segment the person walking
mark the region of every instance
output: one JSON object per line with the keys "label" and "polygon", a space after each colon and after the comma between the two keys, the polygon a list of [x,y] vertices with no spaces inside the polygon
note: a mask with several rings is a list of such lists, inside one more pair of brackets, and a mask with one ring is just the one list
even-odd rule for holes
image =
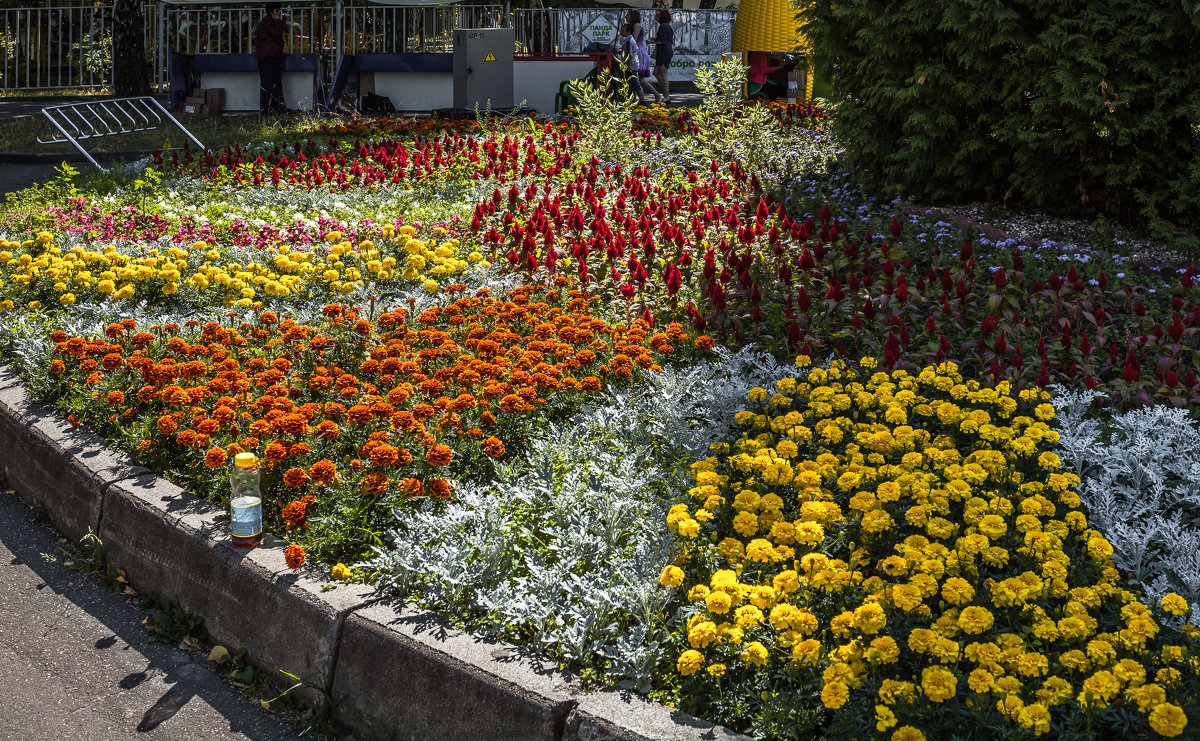
{"label": "person walking", "polygon": [[656,14],[657,27],[654,44],[655,48],[654,61],[655,59],[654,75],[658,82],[664,102],[671,103],[671,98],[669,92],[669,66],[673,58],[674,46],[674,35],[671,23],[671,15],[669,10],[661,7]]}
{"label": "person walking", "polygon": [[645,31],[641,23],[640,11],[632,10],[626,14],[626,22],[633,24],[633,36],[637,44],[639,57],[637,75],[642,91],[653,95],[656,103],[661,101],[662,97],[649,80],[651,73],[651,62],[645,38]]}
{"label": "person walking", "polygon": [[636,41],[632,34],[634,27],[632,23],[626,23],[621,26],[619,42],[617,49],[618,54],[617,59],[631,94],[636,97],[639,103],[645,103],[645,97],[640,85],[638,74],[638,50]]}
{"label": "person walking", "polygon": [[287,109],[284,100],[282,79],[284,52],[283,38],[285,27],[281,17],[282,13],[280,3],[270,2],[265,6],[266,14],[258,24],[255,36],[255,46],[258,69],[260,77],[260,114],[264,116],[285,113]]}

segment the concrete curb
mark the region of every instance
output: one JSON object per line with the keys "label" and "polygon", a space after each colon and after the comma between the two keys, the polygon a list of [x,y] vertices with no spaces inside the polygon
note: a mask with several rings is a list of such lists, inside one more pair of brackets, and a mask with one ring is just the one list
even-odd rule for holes
{"label": "concrete curb", "polygon": [[[57,165],[63,162],[71,164],[89,164],[88,160],[84,155],[74,152],[0,152],[0,164],[34,164]],[[126,151],[104,152],[91,153],[98,163],[111,163],[121,161],[133,161],[153,155],[153,150],[130,150]]]}
{"label": "concrete curb", "polygon": [[109,563],[125,570],[133,587],[173,599],[204,618],[212,639],[229,646],[245,646],[251,661],[272,675],[282,669],[325,689],[336,703],[338,722],[360,738],[526,741],[732,741],[750,738],[629,693],[610,690],[587,693],[567,675],[526,657],[516,647],[453,630],[439,616],[380,601],[370,587],[342,584],[327,592],[313,570],[288,570],[281,541],[268,535],[261,546],[244,552],[229,545],[227,513],[132,463],[92,433],[71,427],[50,409],[31,403],[15,373],[0,365],[0,450],[6,451],[0,463],[11,489],[41,507],[63,534],[77,541],[91,530],[99,534]]}

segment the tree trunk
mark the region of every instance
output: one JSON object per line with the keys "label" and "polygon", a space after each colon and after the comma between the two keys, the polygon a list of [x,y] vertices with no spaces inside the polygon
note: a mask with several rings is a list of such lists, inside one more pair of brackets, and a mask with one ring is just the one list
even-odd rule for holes
{"label": "tree trunk", "polygon": [[122,97],[146,95],[150,93],[148,65],[146,61],[145,36],[145,20],[141,0],[115,0],[113,14],[112,58],[113,64],[112,85],[115,95]]}

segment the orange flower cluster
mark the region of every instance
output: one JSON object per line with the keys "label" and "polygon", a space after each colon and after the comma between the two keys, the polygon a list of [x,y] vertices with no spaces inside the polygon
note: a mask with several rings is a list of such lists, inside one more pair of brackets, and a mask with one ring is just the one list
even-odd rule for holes
{"label": "orange flower cluster", "polygon": [[485,474],[488,458],[499,458],[540,425],[541,415],[570,413],[588,395],[601,390],[601,377],[617,383],[641,369],[657,369],[662,358],[697,346],[678,324],[653,333],[646,325],[612,326],[588,314],[589,299],[578,293],[524,287],[498,299],[484,289],[467,296],[464,286],[449,286],[446,303],[413,316],[412,307],[388,310],[373,320],[358,308],[331,303],[318,321],[305,325],[265,311],[253,322],[196,322],[139,329],[132,320],[110,325],[102,338],[86,339],[55,331],[52,362],[63,366],[50,392],[61,398],[82,394],[83,423],[120,439],[137,441],[130,452],[151,467],[189,472],[196,492],[219,501],[228,491],[218,471],[238,452],[254,452],[260,459],[266,516],[281,518],[287,530],[303,530],[309,515],[331,497],[388,498],[378,517],[406,498],[426,496],[443,499],[453,495],[447,471],[459,477]]}
{"label": "orange flower cluster", "polygon": [[306,560],[306,556],[305,552],[301,546],[296,544],[291,544],[285,549],[284,553],[285,561],[289,569],[295,570],[300,568]]}

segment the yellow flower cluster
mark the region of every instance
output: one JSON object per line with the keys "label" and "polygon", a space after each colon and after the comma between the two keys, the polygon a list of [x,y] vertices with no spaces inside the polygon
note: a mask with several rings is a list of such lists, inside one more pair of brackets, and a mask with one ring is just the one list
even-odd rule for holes
{"label": "yellow flower cluster", "polygon": [[[834,712],[835,737],[880,734],[905,739],[948,734],[937,708],[959,702],[982,718],[1034,736],[1103,708],[1134,708],[1144,724],[1161,736],[1180,736],[1189,721],[1182,708],[1197,691],[1195,648],[1191,631],[1170,643],[1150,607],[1125,586],[1106,538],[1089,526],[1074,487],[1080,482],[1047,447],[1058,441],[1047,392],[965,382],[951,362],[912,373],[875,371],[870,357],[854,367],[841,362],[748,394],[755,407],[735,416],[745,432],[736,442],[715,444],[713,456],[692,465],[691,502],[674,505],[666,520],[686,552],[660,579],[687,598],[679,673],[697,675],[706,664],[721,664],[726,697],[730,678],[749,681],[765,665],[818,684],[823,705],[834,711],[857,697],[876,706],[874,719]],[[1188,612],[1186,600],[1172,593],[1157,607],[1177,616]],[[693,692],[715,691],[694,683]]]}
{"label": "yellow flower cluster", "polygon": [[200,241],[190,245],[165,248],[132,245],[59,248],[52,234],[42,231],[35,239],[14,243],[0,238],[0,309],[22,306],[37,309],[53,304],[69,305],[81,300],[127,300],[179,295],[192,300],[244,306],[276,296],[302,296],[325,300],[345,295],[370,284],[395,280],[420,281],[430,293],[483,258],[477,251],[464,256],[457,239],[447,239],[439,227],[429,239],[418,239],[412,226],[379,228],[379,244],[367,238],[353,244],[336,231],[325,234],[325,241],[301,250],[282,243],[253,252],[253,260],[238,259],[234,252]]}

